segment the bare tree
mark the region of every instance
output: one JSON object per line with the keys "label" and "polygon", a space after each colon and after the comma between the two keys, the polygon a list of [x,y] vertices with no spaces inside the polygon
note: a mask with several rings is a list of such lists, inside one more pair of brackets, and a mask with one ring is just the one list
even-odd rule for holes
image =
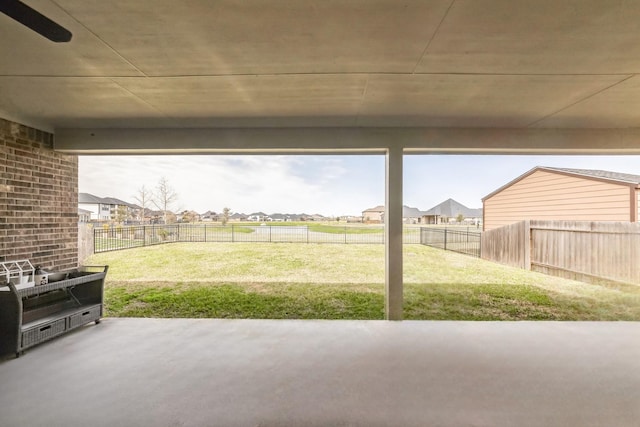
{"label": "bare tree", "polygon": [[141,207],[140,219],[143,225],[145,222],[145,217],[148,207],[152,203],[153,197],[153,193],[147,188],[143,185],[142,187],[138,189],[135,199]]}
{"label": "bare tree", "polygon": [[174,202],[178,199],[178,195],[175,191],[169,184],[167,178],[163,176],[160,179],[156,188],[156,193],[153,199],[153,203],[163,212],[163,219],[165,224],[167,224],[167,214]]}
{"label": "bare tree", "polygon": [[231,210],[227,207],[226,206],[223,210],[223,215],[222,213],[221,221],[223,226],[226,225],[229,219]]}

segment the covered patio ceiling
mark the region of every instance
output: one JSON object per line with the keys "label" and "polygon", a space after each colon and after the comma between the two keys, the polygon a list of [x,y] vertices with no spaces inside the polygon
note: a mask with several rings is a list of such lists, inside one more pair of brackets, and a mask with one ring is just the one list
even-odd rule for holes
{"label": "covered patio ceiling", "polygon": [[54,133],[54,149],[72,154],[373,152],[386,154],[385,236],[386,248],[386,312],[389,319],[402,319],[402,156],[407,153],[539,153],[640,154],[640,3],[622,0],[354,0],[206,1],[144,0],[128,1],[80,0],[25,0],[27,4],[73,32],[70,43],[53,43],[0,13],[0,117]]}
{"label": "covered patio ceiling", "polygon": [[56,133],[56,149],[72,152],[150,152],[282,149],[377,149],[393,144],[417,151],[640,153],[640,3],[620,0],[541,0],[353,0],[209,1],[139,0],[134,2],[91,0],[26,0],[28,4],[72,31],[73,39],[68,43],[55,44],[0,14],[0,116]]}

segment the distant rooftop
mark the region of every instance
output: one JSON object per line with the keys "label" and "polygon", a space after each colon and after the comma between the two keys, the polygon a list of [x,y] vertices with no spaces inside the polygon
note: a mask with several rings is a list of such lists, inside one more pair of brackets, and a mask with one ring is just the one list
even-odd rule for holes
{"label": "distant rooftop", "polygon": [[423,214],[429,216],[440,216],[453,218],[461,214],[465,217],[470,218],[482,217],[482,209],[475,209],[469,208],[462,204],[450,198],[443,202],[424,212]]}
{"label": "distant rooftop", "polygon": [[110,197],[99,197],[89,193],[78,193],[78,202],[88,204],[105,204],[114,205],[127,206],[133,208],[139,208],[139,206],[116,198]]}

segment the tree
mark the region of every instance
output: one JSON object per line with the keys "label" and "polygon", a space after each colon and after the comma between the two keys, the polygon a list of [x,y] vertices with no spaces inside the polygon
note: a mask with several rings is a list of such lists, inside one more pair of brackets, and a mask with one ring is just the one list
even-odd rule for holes
{"label": "tree", "polygon": [[459,213],[456,218],[456,220],[458,223],[462,223],[464,219],[465,218],[463,214]]}
{"label": "tree", "polygon": [[167,178],[163,176],[159,180],[153,200],[154,205],[163,212],[163,219],[165,224],[167,224],[169,218],[167,214],[173,204],[178,198],[178,196],[174,189],[169,185]]}
{"label": "tree", "polygon": [[143,185],[141,188],[139,188],[136,196],[134,196],[135,200],[137,201],[141,208],[140,217],[141,223],[144,224],[145,222],[145,217],[149,206],[153,199],[153,195],[151,191]]}
{"label": "tree", "polygon": [[197,213],[193,211],[186,210],[182,212],[182,222],[188,223],[195,222],[197,218]]}
{"label": "tree", "polygon": [[229,219],[231,210],[227,207],[225,207],[224,209],[223,207],[223,211],[222,215],[221,220],[223,226],[226,225]]}
{"label": "tree", "polygon": [[127,207],[122,205],[119,205],[116,210],[115,219],[117,223],[122,223],[127,219],[128,213]]}

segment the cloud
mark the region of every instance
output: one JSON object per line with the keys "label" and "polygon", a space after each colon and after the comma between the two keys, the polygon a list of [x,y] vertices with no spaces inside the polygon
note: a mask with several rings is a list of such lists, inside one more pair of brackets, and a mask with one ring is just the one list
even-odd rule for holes
{"label": "cloud", "polygon": [[[227,206],[235,212],[250,213],[260,211],[271,213],[319,213],[325,215],[359,215],[363,210],[384,203],[384,157],[380,155],[238,156],[211,155],[207,156],[81,156],[79,164],[79,190],[103,197],[110,196],[133,202],[140,187],[155,188],[160,177],[165,176],[180,198],[172,209],[190,209],[201,213],[210,210],[218,212]],[[404,203],[425,210],[451,197],[470,207],[482,206],[481,198],[537,165],[576,168],[601,169],[640,175],[640,156],[533,156],[405,155],[404,170]]]}
{"label": "cloud", "polygon": [[270,213],[321,213],[327,215],[357,214],[364,208],[342,196],[340,189],[349,170],[344,159],[333,156],[272,156],[81,156],[79,164],[79,190],[103,197],[110,196],[133,202],[142,185],[149,189],[155,189],[159,179],[164,175],[178,195],[178,200],[173,207],[174,210],[191,209],[202,212],[209,210],[220,211],[227,206],[235,212],[249,213],[261,210]]}

